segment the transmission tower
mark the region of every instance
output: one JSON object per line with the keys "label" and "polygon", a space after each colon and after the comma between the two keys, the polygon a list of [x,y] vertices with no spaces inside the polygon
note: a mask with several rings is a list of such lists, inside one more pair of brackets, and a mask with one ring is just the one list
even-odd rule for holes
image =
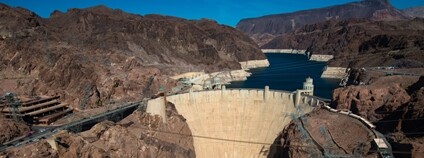
{"label": "transmission tower", "polygon": [[86,109],[87,105],[89,102],[90,97],[92,96],[91,92],[93,87],[90,85],[85,85],[83,89],[83,93],[82,91],[83,96],[80,102],[80,104],[79,108],[82,110]]}
{"label": "transmission tower", "polygon": [[18,109],[21,105],[20,101],[19,100],[16,96],[15,94],[11,93],[6,93],[5,96],[6,101],[7,105],[9,108],[11,113],[12,119],[18,122],[23,122],[23,120],[21,116],[19,116],[19,109]]}

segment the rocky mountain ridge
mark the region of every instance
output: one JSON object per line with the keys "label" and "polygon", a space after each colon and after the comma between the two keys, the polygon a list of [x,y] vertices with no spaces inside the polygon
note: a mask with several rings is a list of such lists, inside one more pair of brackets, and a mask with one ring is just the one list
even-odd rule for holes
{"label": "rocky mountain ridge", "polygon": [[44,19],[29,11],[21,8],[13,8],[1,3],[0,8],[0,50],[3,54],[0,58],[0,77],[4,81],[0,83],[0,93],[11,91],[23,95],[61,95],[63,100],[80,109],[101,106],[106,103],[122,100],[140,99],[144,96],[148,96],[157,92],[160,87],[170,88],[174,83],[168,76],[191,71],[201,71],[212,72],[242,68],[238,62],[265,58],[258,47],[250,38],[239,31],[224,25],[220,25],[213,21],[205,20],[194,21],[173,17],[157,15],[149,15],[143,16],[131,14],[101,6],[83,9],[70,9],[65,13],[54,11],[49,18]]}
{"label": "rocky mountain ridge", "polygon": [[401,67],[424,67],[424,57],[421,51],[424,50],[424,19],[417,18],[412,20],[392,21],[373,21],[361,19],[340,20],[331,20],[324,22],[315,24],[307,25],[294,31],[275,38],[271,41],[263,46],[264,49],[297,49],[306,50],[312,54],[327,54],[334,55],[334,60],[329,61],[329,66],[356,67],[390,66]]}
{"label": "rocky mountain ridge", "polygon": [[305,25],[318,23],[330,20],[345,20],[353,18],[362,18],[377,21],[381,21],[404,20],[410,18],[395,8],[386,0],[362,0],[364,1],[355,2],[339,5],[316,9],[307,10],[290,13],[270,15],[254,18],[243,19],[237,24],[236,28],[250,35],[260,45],[265,44],[275,36],[282,35],[288,32],[293,31]]}

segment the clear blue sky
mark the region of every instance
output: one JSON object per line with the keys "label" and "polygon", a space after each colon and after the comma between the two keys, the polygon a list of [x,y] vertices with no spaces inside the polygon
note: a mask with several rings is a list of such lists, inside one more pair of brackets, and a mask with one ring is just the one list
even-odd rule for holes
{"label": "clear blue sky", "polygon": [[[50,13],[55,10],[59,10],[63,12],[70,8],[84,8],[99,5],[105,5],[114,9],[118,8],[124,11],[132,13],[144,15],[147,14],[158,14],[174,16],[190,19],[197,19],[204,18],[213,19],[222,24],[233,26],[235,26],[239,20],[243,18],[256,17],[269,14],[285,13],[295,11],[322,7],[350,2],[359,0],[0,0],[1,2],[14,7],[19,6],[30,10],[36,13],[42,17],[49,17]],[[397,8],[401,9],[416,6],[424,6],[424,0],[390,0],[391,3]]]}

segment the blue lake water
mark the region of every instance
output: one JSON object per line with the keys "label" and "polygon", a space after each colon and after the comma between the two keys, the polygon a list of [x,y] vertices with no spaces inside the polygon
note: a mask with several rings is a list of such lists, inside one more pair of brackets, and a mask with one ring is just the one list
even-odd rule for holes
{"label": "blue lake water", "polygon": [[331,99],[332,90],[338,87],[340,79],[324,79],[320,77],[323,69],[327,63],[323,62],[309,61],[306,56],[302,55],[290,54],[280,54],[272,53],[266,55],[270,63],[270,66],[266,68],[260,68],[248,70],[253,74],[245,81],[241,81],[231,82],[231,84],[226,86],[229,88],[256,88],[263,89],[267,85],[272,89],[279,90],[294,91],[297,89],[302,89],[303,83],[308,76],[313,77],[314,87],[314,95],[325,98]]}

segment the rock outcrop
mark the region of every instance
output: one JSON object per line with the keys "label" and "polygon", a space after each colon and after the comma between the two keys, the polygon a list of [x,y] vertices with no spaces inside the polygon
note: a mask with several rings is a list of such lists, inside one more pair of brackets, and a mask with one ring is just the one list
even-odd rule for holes
{"label": "rock outcrop", "polygon": [[0,137],[0,144],[7,142],[19,137],[29,135],[30,133],[30,128],[26,124],[9,119],[5,118],[6,117],[1,114],[0,115],[0,130],[1,128]]}
{"label": "rock outcrop", "polygon": [[274,143],[276,144],[268,157],[288,157],[292,158],[305,157],[342,157],[346,156],[365,157],[373,157],[378,156],[372,148],[372,141],[375,135],[370,130],[357,120],[348,116],[327,111],[323,109],[319,109],[294,120],[286,127],[275,141]]}
{"label": "rock outcrop", "polygon": [[265,57],[254,42],[240,31],[224,25],[220,25],[213,21],[204,19],[196,21],[157,15],[149,15],[143,16],[131,14],[101,6],[84,9],[70,9],[65,13],[54,11],[48,19],[44,19],[29,11],[21,8],[14,8],[0,4],[0,50],[2,54],[0,58],[0,76],[2,80],[0,84],[0,93],[10,91],[22,94],[51,95],[60,95],[62,99],[77,108],[82,109],[96,107],[115,101],[139,99],[157,92],[160,87],[171,88],[174,83],[168,76],[191,71],[199,71],[212,72],[232,69],[241,69],[239,62],[244,61],[265,59]]}
{"label": "rock outcrop", "polygon": [[409,86],[407,90],[411,95],[410,102],[404,106],[400,108],[395,112],[378,123],[378,129],[383,132],[388,133],[388,137],[394,149],[394,150],[401,151],[394,156],[398,157],[419,157],[423,154],[424,148],[424,127],[420,125],[424,124],[424,77],[421,77],[417,82]]}
{"label": "rock outcrop", "polygon": [[237,28],[248,34],[260,44],[265,44],[265,42],[269,40],[269,35],[273,36],[280,35],[290,32],[309,24],[313,24],[330,20],[344,20],[354,18],[361,18],[378,21],[382,20],[386,21],[407,19],[408,17],[404,15],[398,10],[389,4],[388,0],[363,0],[363,1],[347,3],[342,5],[332,6],[324,8],[307,10],[284,14],[269,15],[256,18],[243,19],[237,24]]}
{"label": "rock outcrop", "polygon": [[[333,107],[340,109],[346,109],[351,111],[356,114],[360,115],[373,121],[376,126],[378,131],[386,135],[386,136],[393,148],[395,157],[416,157],[422,154],[424,146],[422,144],[424,136],[424,128],[418,125],[424,124],[424,77],[419,77],[383,76],[372,75],[373,80],[368,81],[369,85],[355,86],[349,86],[345,88],[339,88],[333,91]],[[364,81],[360,79],[368,79],[371,77],[360,77],[359,81]]]}
{"label": "rock outcrop", "polygon": [[352,19],[350,20],[332,20],[322,23],[307,25],[297,30],[275,38],[261,48],[268,49],[297,49],[306,50],[312,54],[325,54],[334,55],[334,59],[329,61],[329,66],[342,67],[362,67],[385,66],[405,67],[409,68],[414,67],[424,67],[424,56],[420,52],[424,50],[424,19],[418,19],[399,21],[372,21],[360,19]]}
{"label": "rock outcrop", "polygon": [[368,86],[349,86],[345,88],[339,88],[334,90],[333,95],[333,99],[334,108],[339,109],[346,111],[349,110],[373,122],[378,121],[389,115],[403,105],[409,102],[410,97],[406,91],[398,84],[388,84],[386,85],[380,85],[376,86],[372,85]]}
{"label": "rock outcrop", "polygon": [[168,119],[166,124],[162,123],[162,118],[156,115],[154,116],[137,111],[118,123],[107,121],[97,124],[88,131],[83,132],[79,134],[75,134],[62,131],[54,136],[59,148],[55,150],[44,140],[21,147],[11,149],[4,154],[8,157],[113,157],[111,158],[125,157],[195,157],[192,134],[184,118],[178,114],[174,106],[168,103],[167,110]]}

